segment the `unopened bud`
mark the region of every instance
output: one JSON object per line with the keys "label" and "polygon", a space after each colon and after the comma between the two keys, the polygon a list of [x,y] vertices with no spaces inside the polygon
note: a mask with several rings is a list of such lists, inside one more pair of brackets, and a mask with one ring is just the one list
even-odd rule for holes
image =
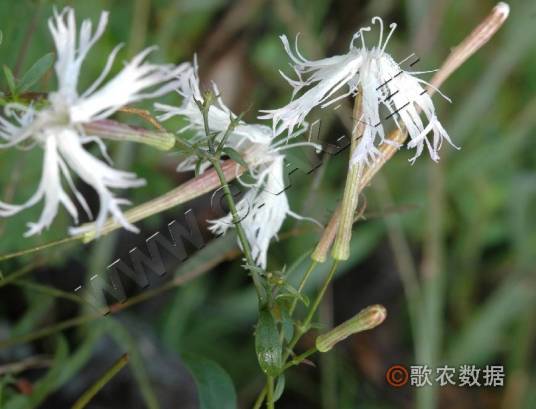
{"label": "unopened bud", "polygon": [[84,125],[84,129],[87,134],[111,140],[122,141],[127,141],[146,144],[165,151],[170,150],[175,144],[175,138],[173,134],[165,131],[149,130],[144,128],[131,126],[123,124],[110,120],[99,120]]}
{"label": "unopened bud", "polygon": [[375,328],[383,322],[387,315],[386,309],[381,305],[374,305],[366,308],[359,312],[357,315],[341,324],[330,331],[317,337],[315,342],[317,350],[320,352],[327,352],[333,348],[337,343],[342,341],[351,335],[360,332]]}
{"label": "unopened bud", "polygon": [[214,100],[216,97],[212,91],[213,90],[207,90],[203,92],[203,103],[202,101],[203,108],[207,109],[213,104]]}

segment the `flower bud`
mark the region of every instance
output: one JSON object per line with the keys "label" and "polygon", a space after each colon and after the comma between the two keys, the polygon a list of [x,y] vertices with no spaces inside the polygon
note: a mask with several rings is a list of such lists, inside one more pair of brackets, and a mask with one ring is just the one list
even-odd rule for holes
{"label": "flower bud", "polygon": [[315,342],[317,350],[320,352],[327,352],[332,349],[334,345],[352,335],[356,333],[375,328],[383,322],[387,315],[386,309],[381,305],[373,305],[364,309],[352,318],[339,325],[330,331],[317,337]]}

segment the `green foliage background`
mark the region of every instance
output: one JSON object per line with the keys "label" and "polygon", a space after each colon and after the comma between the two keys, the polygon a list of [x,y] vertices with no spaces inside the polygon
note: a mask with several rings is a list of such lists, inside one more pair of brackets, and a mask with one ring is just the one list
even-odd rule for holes
{"label": "green foliage background", "polygon": [[[390,315],[382,327],[344,342],[328,357],[313,358],[316,368],[303,365],[289,373],[279,406],[293,408],[533,408],[536,404],[535,352],[536,170],[535,128],[536,110],[536,5],[530,0],[513,0],[510,18],[495,38],[448,80],[442,88],[453,103],[435,98],[441,121],[461,151],[444,145],[439,166],[424,156],[413,167],[407,163],[411,153],[402,148],[366,191],[366,219],[355,225],[351,260],[345,264],[321,313],[322,322],[341,322],[369,304],[384,303]],[[146,238],[192,207],[201,221],[215,216],[204,197],[190,205],[153,217],[141,224],[143,232],[138,236],[122,232],[89,245],[69,244],[1,263],[3,278],[28,270],[26,276],[0,288],[0,365],[37,355],[47,357],[45,367],[12,372],[0,370],[0,408],[68,408],[124,351],[130,354],[129,368],[111,381],[89,407],[100,408],[156,408],[233,407],[235,388],[238,405],[249,408],[263,382],[255,357],[252,332],[256,317],[255,293],[240,264],[234,236],[215,239],[181,265],[169,259],[167,276],[151,279],[151,290],[178,280],[176,285],[118,313],[96,319],[93,307],[71,301],[72,290],[137,245],[142,249]],[[282,106],[290,97],[289,88],[276,70],[292,73],[278,35],[284,33],[293,38],[299,31],[303,54],[314,58],[345,51],[351,34],[377,14],[400,25],[388,48],[398,61],[414,51],[421,59],[418,70],[438,67],[451,50],[492,9],[493,1],[438,0],[376,1],[324,0],[208,0],[58,1],[1,0],[0,5],[0,64],[10,67],[19,81],[36,60],[54,50],[46,24],[53,7],[74,6],[78,17],[96,21],[102,9],[111,11],[109,27],[83,67],[82,89],[95,79],[112,49],[121,41],[126,45],[119,58],[125,60],[148,45],[158,44],[152,60],[174,63],[190,60],[197,51],[203,80],[215,79],[222,88],[223,97],[237,113],[251,107],[244,118],[255,122],[256,110]],[[388,367],[395,363],[431,365],[504,364],[507,384],[502,388],[441,388],[436,394],[427,388],[389,388],[383,377]],[[294,173],[289,198],[293,210],[325,222],[342,194],[347,159],[344,154],[331,157],[314,174]],[[178,153],[162,153],[143,146],[109,144],[118,167],[131,169],[148,180],[148,186],[131,192],[131,198],[136,205],[163,193],[191,176],[175,174]],[[25,151],[0,150],[0,194],[4,201],[21,202],[35,191],[41,171],[39,150]],[[305,256],[319,236],[311,224],[291,220],[285,224],[280,241],[271,246],[269,268],[294,267],[292,281],[306,267]],[[27,249],[65,237],[70,221],[63,211],[50,230],[39,237],[22,238],[26,223],[39,217],[39,207],[0,222],[0,255]],[[317,112],[322,121],[321,137],[332,142],[345,131],[334,113]],[[403,282],[414,273],[418,274],[422,290],[420,298],[405,292]],[[30,89],[35,93],[55,89],[50,72]],[[118,114],[121,121],[148,126],[135,115]],[[33,384],[32,395],[19,394],[22,380]],[[73,319],[80,320],[63,331],[54,325]],[[166,122],[167,129],[179,129],[181,122]],[[319,281],[326,270],[316,271],[312,286]],[[171,94],[164,101],[177,104],[180,100]],[[180,276],[198,275],[182,285]],[[132,287],[129,294],[134,297],[145,292]],[[408,308],[415,308],[416,320],[409,319]],[[8,83],[2,78],[2,92],[8,93]]]}

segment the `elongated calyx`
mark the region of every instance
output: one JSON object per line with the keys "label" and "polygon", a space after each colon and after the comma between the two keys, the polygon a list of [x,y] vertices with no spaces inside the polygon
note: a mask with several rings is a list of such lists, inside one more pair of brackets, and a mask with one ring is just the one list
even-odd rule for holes
{"label": "elongated calyx", "polygon": [[320,352],[328,352],[338,343],[344,340],[350,336],[357,333],[372,329],[380,325],[387,318],[387,310],[381,305],[374,305],[366,308],[359,312],[357,315],[341,324],[330,331],[317,337],[315,342],[317,350]]}

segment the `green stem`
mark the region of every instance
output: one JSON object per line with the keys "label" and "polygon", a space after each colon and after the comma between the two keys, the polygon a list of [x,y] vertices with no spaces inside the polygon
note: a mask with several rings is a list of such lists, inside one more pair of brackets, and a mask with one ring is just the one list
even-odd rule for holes
{"label": "green stem", "polygon": [[[317,264],[316,260],[312,260],[310,265],[309,267],[304,274],[300,282],[298,289],[298,294],[301,294],[312,272],[315,268]],[[289,310],[289,315],[291,318],[293,314],[297,305],[298,299],[298,297],[297,297],[293,299],[291,306]]]}
{"label": "green stem", "polygon": [[[331,282],[337,269],[339,261],[338,260],[334,260],[332,267],[325,279],[320,290],[308,313],[302,325],[297,326],[296,331],[293,338],[290,342],[283,358],[283,362],[287,362],[294,348],[303,335],[308,331],[312,320],[319,306],[321,301]],[[259,409],[268,391],[268,385],[265,386],[258,396],[253,409]],[[292,362],[301,357],[304,359],[316,351],[316,348],[314,352],[310,350],[303,354],[293,359]],[[315,266],[309,268],[308,273],[310,274],[314,267]],[[287,369],[288,364],[283,367],[283,371]]]}
{"label": "green stem", "polygon": [[205,134],[207,138],[207,142],[210,154],[214,154],[215,153],[212,136],[211,136],[209,124],[209,112],[212,101],[211,102],[212,96],[211,92],[204,97],[206,98],[210,98],[210,100],[205,99],[202,103],[198,103],[198,106],[201,111],[203,118],[203,122]]}
{"label": "green stem", "polygon": [[[237,234],[239,240],[248,265],[249,266],[255,266],[255,264],[247,238],[240,222],[240,218],[238,214],[234,200],[220,163],[219,158],[211,161],[211,162],[220,180],[220,183],[224,191],[225,197],[231,213]],[[266,300],[265,290],[262,284],[259,273],[254,269],[250,269],[251,273],[259,301],[260,305],[264,304]]]}
{"label": "green stem", "polygon": [[269,376],[267,376],[267,396],[266,405],[267,409],[274,409],[274,403],[273,399],[274,391],[274,384],[273,377]]}
{"label": "green stem", "polygon": [[2,276],[1,274],[0,281],[0,288],[11,283],[15,282],[16,280],[32,271],[37,265],[37,263],[30,263],[15,272],[4,278],[3,274]]}
{"label": "green stem", "polygon": [[30,333],[4,340],[0,340],[0,350],[9,348],[20,343],[25,343],[33,341],[37,339],[42,338],[69,328],[77,326],[99,318],[106,314],[107,309],[104,309],[100,312],[84,315],[69,319],[61,322]]}
{"label": "green stem", "polygon": [[262,390],[260,394],[258,396],[254,404],[253,409],[260,409],[265,398],[267,393],[267,385],[265,385]]}
{"label": "green stem", "polygon": [[338,260],[334,260],[330,271],[326,277],[319,292],[316,297],[303,323],[304,324],[299,325],[293,338],[289,344],[284,361],[286,361],[290,355],[295,346],[300,339],[308,330],[316,312],[335,273],[337,269],[339,261]]}
{"label": "green stem", "polygon": [[78,399],[72,407],[72,409],[81,409],[85,408],[98,392],[128,363],[128,356],[129,355],[125,354],[114,363],[85,393]]}
{"label": "green stem", "polygon": [[317,352],[318,351],[316,347],[312,347],[314,348],[311,348],[305,352],[299,355],[298,355],[289,361],[287,363],[283,368],[283,372],[291,367],[296,366],[300,364],[304,361],[310,356]]}
{"label": "green stem", "polygon": [[[318,357],[320,368],[320,385],[321,407],[324,409],[329,409],[338,407],[337,390],[337,365],[335,353],[323,353]],[[333,288],[329,287],[323,300],[319,308],[319,318],[328,332],[329,333],[333,332],[334,328],[333,305]],[[315,346],[318,345],[318,336],[315,341]]]}
{"label": "green stem", "polygon": [[13,284],[33,291],[48,295],[54,298],[61,298],[69,300],[79,304],[87,306],[89,303],[85,299],[74,293],[69,292],[45,285],[39,284],[28,280],[21,279],[13,281]]}
{"label": "green stem", "polygon": [[[316,260],[311,260],[311,263],[308,268],[303,275],[297,290],[299,296],[302,293],[306,283],[312,272],[315,268],[317,264]],[[292,301],[291,306],[289,310],[289,318],[293,318],[292,317],[297,306],[298,298],[300,297],[295,297]],[[280,336],[280,342],[283,343],[284,339],[284,334],[282,330]]]}
{"label": "green stem", "polygon": [[216,149],[217,153],[220,154],[222,150],[225,146],[225,144],[227,140],[235,128],[235,123],[232,121],[230,125],[227,128]]}
{"label": "green stem", "polygon": [[[37,246],[33,248],[19,251],[0,256],[0,262],[10,259],[37,252],[53,247],[67,243],[72,242],[79,240],[82,236],[73,236],[66,238],[62,239],[41,245]],[[5,283],[0,285],[5,285]]]}

